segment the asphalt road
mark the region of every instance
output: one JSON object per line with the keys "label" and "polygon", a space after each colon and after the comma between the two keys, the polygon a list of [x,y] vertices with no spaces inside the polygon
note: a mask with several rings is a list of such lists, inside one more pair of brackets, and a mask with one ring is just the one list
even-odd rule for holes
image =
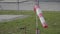
{"label": "asphalt road", "polygon": [[[55,11],[60,11],[60,2],[40,2],[40,6],[42,10]],[[18,10],[18,3],[0,3],[0,10]],[[33,10],[34,4],[34,2],[27,2],[23,3],[19,3],[19,10]]]}

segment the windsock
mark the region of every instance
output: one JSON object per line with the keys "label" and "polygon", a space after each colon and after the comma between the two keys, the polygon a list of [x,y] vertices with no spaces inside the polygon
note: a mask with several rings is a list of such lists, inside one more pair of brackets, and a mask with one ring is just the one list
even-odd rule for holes
{"label": "windsock", "polygon": [[38,16],[40,20],[43,27],[46,28],[49,26],[47,25],[42,13],[42,12],[39,6],[37,5],[35,5],[34,8],[34,10]]}

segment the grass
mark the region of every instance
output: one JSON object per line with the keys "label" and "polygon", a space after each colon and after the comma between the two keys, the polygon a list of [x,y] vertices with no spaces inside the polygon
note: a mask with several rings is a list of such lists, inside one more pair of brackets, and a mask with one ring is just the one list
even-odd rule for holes
{"label": "grass", "polygon": [[[13,12],[8,11],[10,12],[6,11],[6,12],[2,12],[0,11],[1,16],[2,14],[9,14],[9,15],[14,14],[15,15],[16,14],[16,15],[24,14],[24,15],[32,15],[28,17],[23,19],[17,19],[17,20],[9,21],[9,22],[0,23],[0,34],[25,34],[25,28],[26,28],[26,34],[35,34],[36,26],[35,26],[36,24],[35,23],[36,22],[36,19],[35,18],[37,18],[35,17],[36,16],[35,13],[33,11],[29,11],[29,12],[28,11],[25,11],[25,12],[23,11],[22,13],[21,12],[16,13],[16,11],[15,12],[13,11]],[[41,34],[60,34],[60,12],[58,12],[56,11],[56,12],[53,11],[51,12],[51,11],[43,11],[43,15],[44,15],[45,19],[49,27],[45,29],[42,27],[40,22],[38,18],[38,23],[39,23],[39,26],[38,27],[40,31]],[[24,29],[21,29],[21,28],[24,28]],[[7,12],[8,12],[8,13]]]}
{"label": "grass", "polygon": [[30,9],[30,11],[26,10],[28,11],[24,10],[19,11],[15,10],[0,10],[0,15],[8,15],[6,14],[11,15],[21,15],[19,14],[28,15],[26,14],[30,15],[28,14],[33,14]]}

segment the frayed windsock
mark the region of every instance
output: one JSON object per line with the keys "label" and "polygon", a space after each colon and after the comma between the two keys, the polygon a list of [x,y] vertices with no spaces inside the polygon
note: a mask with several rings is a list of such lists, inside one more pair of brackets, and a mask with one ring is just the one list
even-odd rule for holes
{"label": "frayed windsock", "polygon": [[49,27],[48,26],[46,23],[41,10],[39,6],[37,5],[35,5],[34,8],[34,10],[38,16],[40,20],[43,27],[45,28]]}

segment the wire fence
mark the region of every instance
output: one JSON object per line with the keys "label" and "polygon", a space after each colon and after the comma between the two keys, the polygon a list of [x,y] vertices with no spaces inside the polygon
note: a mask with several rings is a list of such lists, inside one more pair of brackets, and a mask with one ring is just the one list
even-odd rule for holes
{"label": "wire fence", "polygon": [[[19,15],[22,14],[23,16],[24,14],[28,15],[29,12],[23,12],[19,10],[31,10],[32,9],[33,10],[33,6],[34,6],[33,2],[23,1],[22,2],[19,2],[19,0],[17,0],[17,2],[0,2],[0,10],[2,10],[2,11],[0,11],[0,14],[2,12],[3,14],[5,13],[6,14],[8,15],[10,13],[11,15],[13,15],[13,12],[14,12],[14,14],[19,14]],[[24,23],[20,26],[17,24],[17,27],[15,26],[16,28],[14,28],[14,29],[12,28],[9,29],[9,31],[6,30],[6,31],[4,32],[4,30],[2,30],[3,32],[0,32],[0,34],[5,34],[6,32],[7,34],[14,34],[15,33],[15,34],[32,34],[35,33],[35,30],[32,29],[30,28],[31,27],[31,23],[30,23],[26,25],[26,24],[24,24],[25,23],[24,20],[22,20]],[[16,10],[21,12],[14,12]],[[32,13],[30,12],[29,16]],[[11,32],[10,29],[13,29]],[[10,10],[14,10],[14,11],[10,11]],[[8,10],[8,11],[5,11],[5,10]],[[32,16],[29,19],[32,18]],[[6,28],[7,29],[9,26]],[[26,20],[28,20],[28,18]],[[19,22],[20,23],[21,20]],[[34,28],[33,26],[32,28]],[[34,21],[34,18],[33,21]],[[14,29],[16,29],[14,30]],[[32,32],[32,31],[34,31]],[[28,6],[27,6],[28,5]],[[26,13],[27,13],[27,14]],[[27,22],[27,21],[26,21]],[[29,21],[30,22],[30,21]],[[18,26],[19,26],[19,27]],[[17,27],[18,27],[18,28]],[[1,29],[0,29],[1,30]],[[16,30],[16,31],[15,31]],[[9,31],[10,31],[10,32]],[[17,32],[17,33],[16,33]]]}
{"label": "wire fence", "polygon": [[[0,10],[33,10],[34,4],[36,4],[32,1],[28,2],[29,1],[23,1],[25,2],[0,2]],[[44,11],[60,11],[60,2],[40,2],[39,5],[40,3],[40,8]],[[17,4],[19,3],[19,5]]]}
{"label": "wire fence", "polygon": [[[43,12],[44,16],[48,24],[49,28],[45,30],[45,29],[41,28],[41,24],[40,24],[40,21],[38,20],[39,23],[38,23],[39,25],[38,25],[38,28],[40,28],[41,29],[41,34],[49,34],[52,33],[52,34],[60,34],[60,26],[59,26],[60,25],[59,22],[60,22],[60,12],[55,12],[54,11],[52,12],[51,11],[49,12],[47,11],[47,12]],[[16,34],[37,34],[35,33],[36,32],[36,29],[34,29],[36,27],[36,24],[34,22],[36,22],[36,18],[35,15],[30,16],[29,20],[28,18],[24,20],[27,20],[27,21],[22,20],[22,24],[20,24],[20,20],[18,20],[18,22],[17,22],[18,24],[15,25],[18,25],[18,27],[17,26],[13,28],[12,29],[10,28],[11,30],[8,29],[8,31],[6,30],[8,32],[6,32],[4,30],[0,32],[0,33],[5,34],[5,33],[12,34],[12,33],[15,34],[16,33]],[[31,1],[31,2],[28,2],[28,1],[19,2],[17,1],[17,2],[0,2],[0,10],[16,10],[19,11],[19,10],[33,10],[33,7],[34,7],[34,2]],[[54,3],[51,2],[52,3],[42,4],[42,3],[40,5],[42,8],[40,8],[46,10],[47,7],[47,10],[50,10],[54,8],[55,11],[57,9],[60,10],[59,8],[60,8],[60,3],[56,3],[56,5]],[[28,21],[29,23],[26,25],[25,22],[27,22]],[[14,12],[18,14],[18,12]],[[22,15],[23,13],[20,12]],[[7,12],[9,14],[10,12]],[[11,12],[11,15],[13,12]],[[31,22],[30,19],[31,19]],[[5,24],[7,24],[5,23]],[[8,26],[8,27],[10,27]],[[51,7],[50,7],[51,6]],[[49,8],[50,7],[50,8]],[[24,12],[25,13],[25,12]],[[28,12],[27,12],[28,13]],[[32,13],[31,13],[32,14]],[[15,22],[15,21],[14,21]],[[24,23],[24,24],[23,23]],[[9,25],[9,24],[8,25]],[[33,26],[34,25],[34,26]],[[12,32],[11,32],[12,31]],[[17,33],[16,33],[17,32]]]}
{"label": "wire fence", "polygon": [[[16,2],[0,2],[0,10],[25,10],[29,10],[33,8],[33,2],[24,1],[20,2],[18,1]],[[27,5],[28,5],[28,6],[27,7]],[[27,9],[27,8],[28,8],[29,9]]]}

